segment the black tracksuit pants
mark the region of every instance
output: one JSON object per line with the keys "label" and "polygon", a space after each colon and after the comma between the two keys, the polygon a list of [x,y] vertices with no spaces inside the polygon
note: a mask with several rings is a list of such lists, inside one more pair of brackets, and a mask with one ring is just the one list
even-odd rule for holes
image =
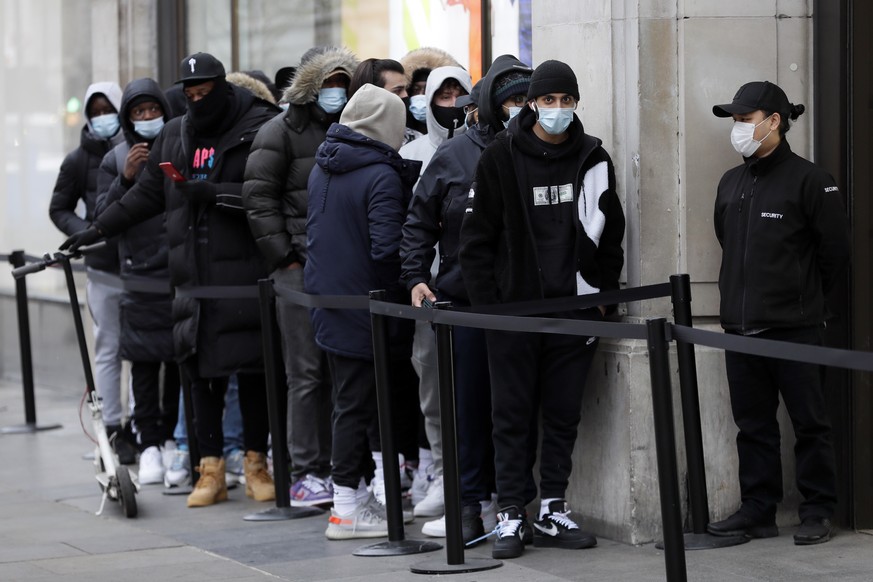
{"label": "black tracksuit pants", "polygon": [[180,382],[178,365],[173,362],[135,362],[131,364],[131,382],[135,403],[133,415],[138,435],[138,446],[141,451],[151,446],[162,446],[166,440],[171,440],[178,417]]}
{"label": "black tracksuit pants", "polygon": [[[739,476],[742,502],[741,513],[755,519],[771,521],[775,516],[777,503],[782,500],[783,490],[779,427],[777,417],[780,393],[795,431],[796,478],[798,489],[805,499],[799,506],[799,518],[832,516],[837,502],[835,466],[831,427],[827,415],[823,391],[824,368],[818,365],[744,354],[727,351],[725,357],[733,415],[739,431],[736,439],[739,462]],[[822,329],[818,327],[786,329],[769,329],[753,337],[815,345],[822,344]]]}
{"label": "black tracksuit pants", "polygon": [[[559,335],[553,334],[490,331],[486,333],[492,392],[492,414],[496,480],[498,503],[502,509],[513,504],[521,509],[537,496],[532,471],[536,459],[537,423],[540,413],[542,420],[542,441],[540,453],[540,498],[564,498],[572,467],[572,456],[581,415],[581,405],[586,379],[598,342],[596,337]],[[554,314],[555,317],[571,317],[579,319],[602,319],[597,308],[571,314]]]}

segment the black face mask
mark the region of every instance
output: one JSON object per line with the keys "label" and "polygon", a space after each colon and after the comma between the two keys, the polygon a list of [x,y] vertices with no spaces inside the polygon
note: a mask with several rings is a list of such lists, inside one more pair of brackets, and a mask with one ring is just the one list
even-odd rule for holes
{"label": "black face mask", "polygon": [[225,78],[216,78],[212,89],[206,96],[195,102],[188,100],[187,104],[189,121],[198,133],[206,135],[215,135],[219,133],[230,105],[231,93]]}
{"label": "black face mask", "polygon": [[452,137],[455,131],[465,128],[465,115],[462,108],[454,107],[445,107],[432,104],[431,109],[435,120],[443,127],[449,130],[448,138]]}

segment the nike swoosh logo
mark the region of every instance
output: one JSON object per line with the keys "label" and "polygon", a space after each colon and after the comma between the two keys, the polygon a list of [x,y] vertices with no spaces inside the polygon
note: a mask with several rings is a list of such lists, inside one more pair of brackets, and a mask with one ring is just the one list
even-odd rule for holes
{"label": "nike swoosh logo", "polygon": [[538,524],[533,525],[542,533],[546,535],[555,536],[559,533],[558,529],[554,523],[550,523],[548,529]]}

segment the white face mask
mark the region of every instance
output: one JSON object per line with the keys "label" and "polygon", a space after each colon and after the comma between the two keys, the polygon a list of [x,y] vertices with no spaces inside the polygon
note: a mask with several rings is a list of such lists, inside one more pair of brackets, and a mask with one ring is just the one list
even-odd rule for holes
{"label": "white face mask", "polygon": [[509,121],[517,115],[521,111],[521,107],[511,106],[509,107],[504,107],[508,112],[508,119],[503,122],[504,127],[508,127]]}
{"label": "white face mask", "polygon": [[769,119],[774,114],[772,114],[759,123],[755,124],[744,122],[735,122],[731,132],[731,142],[734,149],[744,157],[751,157],[772,132],[772,129],[759,141],[754,140],[754,133],[757,127]]}

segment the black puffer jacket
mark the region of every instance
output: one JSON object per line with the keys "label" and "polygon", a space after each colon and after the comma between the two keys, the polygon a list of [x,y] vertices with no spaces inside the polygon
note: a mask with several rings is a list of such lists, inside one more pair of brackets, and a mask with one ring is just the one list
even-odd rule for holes
{"label": "black puffer jacket", "polygon": [[720,317],[723,328],[736,331],[820,325],[828,316],[824,296],[845,271],[851,254],[850,229],[840,193],[833,178],[820,168],[792,152],[785,139],[767,158],[746,158],[745,163],[726,172],[719,183],[714,215],[715,232],[723,250],[719,282],[721,297]]}
{"label": "black puffer jacket", "polygon": [[[101,231],[111,235],[124,230],[130,226],[166,211],[170,250],[169,261],[171,282],[178,288],[221,286],[253,286],[268,273],[248,228],[240,199],[245,165],[251,143],[260,127],[280,111],[277,107],[255,97],[249,92],[229,86],[232,99],[228,119],[233,120],[229,129],[214,139],[213,165],[208,181],[216,185],[218,194],[216,203],[204,204],[187,200],[159,168],[159,162],[169,161],[186,176],[191,176],[195,136],[187,115],[170,120],[154,143],[145,169],[138,181],[120,200],[107,208],[96,222]],[[198,299],[177,295],[173,307],[176,359],[183,360],[196,355],[200,376],[205,378],[225,376],[238,371],[262,371],[259,315],[257,299]]]}
{"label": "black puffer jacket", "polygon": [[[120,235],[118,245],[121,276],[129,290],[125,291],[120,301],[121,334],[120,339],[120,354],[122,358],[136,362],[159,362],[172,360],[174,355],[172,332],[173,327],[168,265],[169,246],[165,226],[165,217],[163,213],[131,227]],[[96,212],[98,218],[108,205],[120,199],[136,181],[144,168],[140,169],[133,181],[128,183],[123,173],[126,158],[131,146],[140,142],[152,143],[136,133],[130,118],[130,105],[135,99],[145,96],[162,105],[165,123],[171,116],[169,106],[157,82],[148,78],[141,78],[128,83],[123,93],[119,117],[125,140],[106,154],[100,166]],[[145,291],[153,286],[164,286],[166,293],[153,293]]]}
{"label": "black puffer jacket", "polygon": [[[504,126],[491,105],[495,79],[509,72],[518,70],[532,73],[531,69],[510,55],[500,55],[494,62],[483,80],[478,107],[479,123],[456,138],[447,140],[440,145],[418,182],[403,229],[403,239],[401,247],[402,280],[409,289],[422,282],[429,284],[440,300],[449,300],[457,304],[469,304],[458,258],[461,226],[465,213],[470,189],[481,153]],[[431,268],[437,241],[440,250],[439,266],[434,285],[430,285]]]}
{"label": "black puffer jacket", "polygon": [[[49,216],[58,229],[68,236],[86,228],[94,222],[98,191],[98,173],[101,162],[109,150],[124,139],[120,130],[112,139],[103,139],[91,132],[90,126],[86,125],[81,132],[80,145],[66,156],[62,164],[56,181],[49,208]],[[110,238],[106,247],[99,251],[88,254],[85,258],[85,263],[88,267],[112,273],[118,273],[119,269],[117,239]],[[90,101],[97,94],[106,96],[116,109],[120,109],[120,102],[114,102],[117,96],[98,90],[109,83],[98,83],[90,86],[85,99],[85,112]],[[85,216],[81,218],[75,211],[80,200],[84,200]],[[121,90],[115,86],[115,91]]]}
{"label": "black puffer jacket", "polygon": [[242,195],[251,230],[270,270],[286,266],[294,262],[306,263],[307,180],[315,164],[316,151],[324,140],[330,124],[339,120],[340,112],[328,115],[316,103],[318,93],[325,79],[338,69],[352,75],[357,65],[355,56],[346,49],[330,47],[314,54],[300,65],[292,84],[285,92],[284,99],[290,103],[288,111],[265,124],[254,141],[245,171],[245,182]]}

